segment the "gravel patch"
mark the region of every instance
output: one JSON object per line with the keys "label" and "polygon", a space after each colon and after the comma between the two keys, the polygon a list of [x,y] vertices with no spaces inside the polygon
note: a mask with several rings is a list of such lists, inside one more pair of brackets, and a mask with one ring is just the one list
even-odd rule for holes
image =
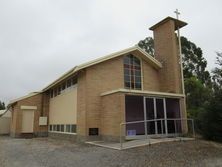
{"label": "gravel patch", "polygon": [[193,166],[198,167],[217,167],[222,166],[222,144],[201,140],[178,142],[173,142],[163,143],[120,151],[84,144],[77,144],[72,142],[47,138],[21,139],[16,139],[4,136],[0,136],[0,166],[3,167],[147,167],[189,167]]}

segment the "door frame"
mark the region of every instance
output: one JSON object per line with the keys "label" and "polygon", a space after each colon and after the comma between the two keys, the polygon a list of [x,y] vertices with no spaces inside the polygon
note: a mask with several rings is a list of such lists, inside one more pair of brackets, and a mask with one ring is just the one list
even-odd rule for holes
{"label": "door frame", "polygon": [[[22,110],[22,124],[21,133],[34,133],[34,129],[35,115],[35,110]],[[29,131],[24,130],[24,126],[23,128],[24,124],[24,121],[28,121],[23,119],[25,118],[24,117],[25,113],[31,113],[32,115],[32,122],[30,122],[30,126],[31,124],[32,126],[33,127],[29,128],[33,130]]]}
{"label": "door frame", "polygon": [[[146,137],[148,134],[147,129],[147,115],[146,100],[148,98],[153,99],[154,115],[154,119],[158,118],[157,117],[157,114],[156,99],[162,99],[163,101],[164,116],[163,120],[164,118],[165,130],[165,135],[168,135],[167,119],[166,106],[166,98],[162,97],[146,96],[144,96],[144,101],[143,99],[144,107],[144,117],[145,133]],[[156,136],[157,134],[158,136],[158,125],[156,120],[155,123],[155,134],[152,134]],[[148,135],[150,136],[151,136],[153,135]]]}

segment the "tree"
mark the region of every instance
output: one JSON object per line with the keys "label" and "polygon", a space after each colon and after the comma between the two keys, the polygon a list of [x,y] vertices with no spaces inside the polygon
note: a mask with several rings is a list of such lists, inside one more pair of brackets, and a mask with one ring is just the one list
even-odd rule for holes
{"label": "tree", "polygon": [[203,85],[200,80],[197,79],[197,77],[193,76],[189,78],[186,78],[184,83],[185,85],[185,89],[187,93],[186,95],[187,99],[187,108],[191,110],[193,110],[194,113],[191,112],[193,118],[196,118],[197,114],[194,110],[198,110],[205,107],[204,106],[209,102],[209,97],[210,97],[212,93],[211,89]]}
{"label": "tree", "polygon": [[211,84],[211,79],[209,71],[206,70],[207,65],[207,61],[206,60],[203,56],[203,53],[201,48],[196,46],[193,42],[189,41],[187,38],[183,37],[181,37],[181,42],[183,65],[184,78],[189,78],[194,76],[205,85],[210,86],[211,88],[212,82]]}
{"label": "tree", "polygon": [[208,106],[207,106],[205,111],[200,113],[198,117],[200,127],[201,131],[201,134],[207,139],[219,141],[222,141],[222,111],[221,113],[222,106],[222,102],[221,104],[222,98],[222,91],[221,89],[219,90],[214,92],[214,96],[212,97]]}
{"label": "tree", "polygon": [[222,88],[222,52],[216,52],[217,55],[216,60],[216,64],[220,67],[215,67],[213,71],[212,69],[213,78],[212,76],[213,82],[213,87],[215,91],[221,90]]}
{"label": "tree", "polygon": [[205,110],[202,110],[204,111],[198,113],[197,118],[199,129],[202,135],[207,139],[219,141],[222,141],[222,111],[221,113],[222,107],[222,59],[222,53],[218,52],[217,51],[216,63],[219,67],[215,67],[212,71],[213,76],[212,77],[213,81],[212,86],[213,84],[213,91],[211,95],[209,96],[208,101],[209,101],[205,106]]}
{"label": "tree", "polygon": [[147,37],[143,40],[140,40],[138,44],[139,47],[143,49],[149,54],[154,57],[154,41],[152,37]]}
{"label": "tree", "polygon": [[5,103],[0,101],[0,110],[4,110],[5,108]]}

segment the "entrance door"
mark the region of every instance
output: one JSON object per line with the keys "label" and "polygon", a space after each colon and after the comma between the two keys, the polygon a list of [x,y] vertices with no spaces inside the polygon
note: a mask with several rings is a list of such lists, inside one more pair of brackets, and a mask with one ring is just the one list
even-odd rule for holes
{"label": "entrance door", "polygon": [[22,133],[33,133],[34,116],[34,110],[23,110],[22,126]]}
{"label": "entrance door", "polygon": [[[145,98],[145,107],[146,107],[144,115],[146,115],[146,120],[152,120],[147,122],[147,133],[148,135],[157,134],[162,134],[167,132],[166,129],[166,124],[165,120],[166,116],[165,101],[165,99],[163,98],[158,98],[149,97]],[[162,120],[151,121],[155,119],[160,119]]]}
{"label": "entrance door", "polygon": [[[145,107],[146,107],[144,111],[145,112],[144,115],[146,116],[145,119],[146,117],[145,121],[148,120],[152,120],[156,118],[155,107],[155,105],[154,98],[145,98],[145,105],[146,103]],[[157,124],[153,121],[149,121],[151,122],[147,122],[147,123],[146,126],[147,124],[146,130],[147,128],[147,134],[155,134],[156,132],[156,125],[154,124]]]}

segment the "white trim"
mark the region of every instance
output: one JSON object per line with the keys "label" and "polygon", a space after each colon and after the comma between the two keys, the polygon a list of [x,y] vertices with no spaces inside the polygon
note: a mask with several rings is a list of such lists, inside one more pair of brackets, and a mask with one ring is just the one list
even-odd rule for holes
{"label": "white trim", "polygon": [[37,110],[37,106],[26,106],[22,105],[21,104],[20,109],[27,110]]}
{"label": "white trim", "polygon": [[116,93],[127,93],[140,94],[152,96],[170,97],[179,98],[183,98],[186,96],[183,94],[169,93],[163,92],[149,91],[133,90],[125,89],[121,88],[119,89],[113,90],[105,92],[101,94],[100,95],[100,96],[104,96]]}

